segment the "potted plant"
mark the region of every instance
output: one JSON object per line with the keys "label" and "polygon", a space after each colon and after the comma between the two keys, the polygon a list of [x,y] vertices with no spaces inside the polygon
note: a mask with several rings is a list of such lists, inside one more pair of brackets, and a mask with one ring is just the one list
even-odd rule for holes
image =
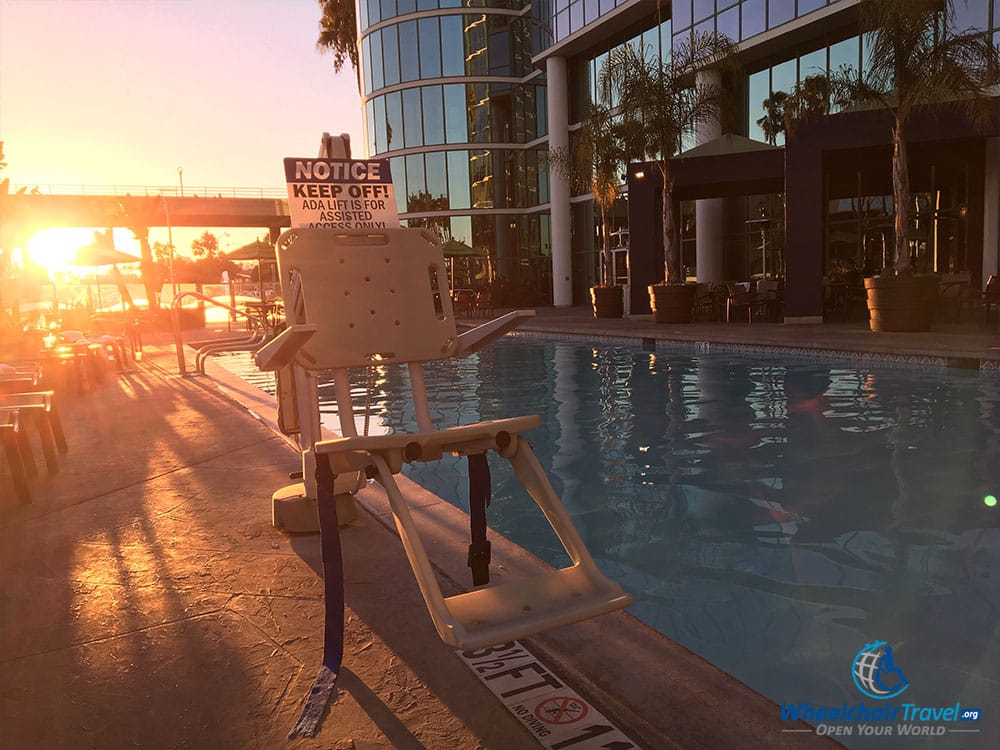
{"label": "potted plant", "polygon": [[608,102],[607,90],[603,89],[602,101],[588,104],[580,128],[573,133],[569,151],[551,150],[549,157],[560,170],[567,174],[577,190],[590,192],[600,215],[600,234],[601,238],[599,280],[590,290],[594,316],[598,318],[621,318],[624,312],[623,287],[615,282],[607,215],[617,197],[621,175],[627,162],[618,132],[619,126],[616,122]]}
{"label": "potted plant", "polygon": [[625,45],[613,51],[601,73],[601,86],[612,93],[622,120],[617,132],[622,141],[622,152],[650,161],[658,171],[662,182],[662,216],[664,259],[664,281],[648,287],[655,322],[691,322],[696,286],[686,284],[681,274],[672,192],[671,158],[681,151],[684,139],[698,124],[718,118],[722,87],[712,82],[697,79],[695,73],[708,68],[718,69],[731,67],[736,61],[734,44],[727,38],[713,33],[695,33],[686,42],[674,45],[671,56],[665,60],[653,52]]}
{"label": "potted plant", "polygon": [[906,137],[907,123],[916,108],[953,109],[975,123],[989,122],[992,115],[988,90],[1000,69],[1000,57],[987,36],[952,31],[954,15],[951,0],[944,4],[922,0],[864,0],[860,5],[861,32],[869,35],[868,64],[862,76],[847,66],[831,78],[838,105],[872,105],[892,113],[892,172],[894,211],[894,260],[892,269],[865,281],[872,331],[926,331],[930,328],[937,297],[937,277],[915,275],[910,262],[910,192]]}

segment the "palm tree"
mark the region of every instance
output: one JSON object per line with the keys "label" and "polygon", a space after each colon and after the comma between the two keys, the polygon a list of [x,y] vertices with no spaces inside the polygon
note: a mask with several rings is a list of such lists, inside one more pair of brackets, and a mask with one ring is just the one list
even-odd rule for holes
{"label": "palm tree", "polygon": [[627,44],[614,50],[601,74],[601,85],[611,92],[622,120],[619,130],[623,151],[631,156],[652,161],[662,180],[663,243],[665,260],[664,279],[666,283],[681,283],[678,248],[675,241],[676,227],[672,201],[673,178],[670,171],[670,159],[681,151],[685,137],[699,124],[716,119],[722,92],[721,85],[695,82],[695,71],[733,66],[735,59],[735,47],[727,37],[706,33],[695,33],[686,42],[674,45],[669,60]]}
{"label": "palm tree", "polygon": [[947,0],[943,12],[940,3],[930,0],[863,0],[860,7],[861,29],[870,39],[868,67],[861,76],[848,66],[835,74],[831,81],[838,105],[870,105],[887,110],[893,117],[892,140],[893,144],[892,169],[895,224],[894,268],[896,275],[910,275],[909,230],[910,191],[906,143],[907,123],[917,108],[954,109],[974,123],[988,122],[993,114],[988,90],[1000,71],[1000,56],[986,35],[967,32],[956,33],[951,30],[954,14],[951,0]]}
{"label": "palm tree", "polygon": [[786,132],[791,133],[797,124],[803,121],[828,114],[830,110],[831,90],[830,80],[826,74],[815,74],[807,77],[796,83],[792,93],[788,96],[784,110],[784,128]]}
{"label": "palm tree", "polygon": [[627,161],[620,135],[620,126],[616,122],[605,96],[600,97],[605,101],[588,105],[580,128],[572,134],[569,151],[554,150],[549,152],[549,157],[558,168],[570,178],[577,190],[590,192],[600,213],[601,227],[601,271],[600,286],[613,286],[614,276],[607,215],[618,195],[620,176],[623,172]]}
{"label": "palm tree", "polygon": [[358,57],[355,0],[318,0],[321,9],[320,30],[316,45],[321,52],[332,52],[334,56],[334,70],[339,72],[347,62],[356,72],[358,68]]}
{"label": "palm tree", "polygon": [[146,196],[133,196],[126,194],[119,203],[119,212],[122,224],[130,230],[140,244],[140,272],[146,293],[148,309],[154,325],[160,316],[159,291],[163,281],[159,269],[155,262],[149,240],[149,227],[157,221],[162,211],[158,198]]}
{"label": "palm tree", "polygon": [[789,96],[787,92],[779,90],[771,92],[770,96],[762,102],[765,112],[764,116],[756,120],[756,124],[760,127],[767,142],[772,145],[776,145],[777,135],[785,133],[785,107]]}

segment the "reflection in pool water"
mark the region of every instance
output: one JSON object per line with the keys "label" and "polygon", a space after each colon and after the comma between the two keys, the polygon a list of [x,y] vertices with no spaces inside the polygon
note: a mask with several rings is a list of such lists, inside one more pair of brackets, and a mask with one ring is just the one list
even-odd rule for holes
{"label": "reflection in pool water", "polygon": [[[973,373],[854,367],[813,359],[773,360],[679,348],[648,352],[632,346],[596,346],[524,337],[504,340],[476,356],[441,363],[426,375],[433,415],[440,425],[540,412],[544,426],[527,434],[598,564],[637,599],[629,612],[779,703],[855,704],[866,699],[852,683],[851,662],[865,643],[887,640],[911,687],[896,703],[984,708],[979,734],[951,734],[935,739],[933,747],[997,747],[1000,736],[1000,508],[988,507],[983,498],[1000,493],[1000,380]],[[495,485],[489,525],[553,564],[566,564],[559,545],[502,460],[490,460]],[[465,461],[449,458],[439,464],[410,464],[405,473],[446,499],[467,510]],[[411,407],[385,404],[385,396],[406,387],[401,369],[375,373],[373,398],[384,430],[414,429]],[[886,746],[886,738],[845,738],[848,747]],[[905,747],[922,746],[907,737]]]}

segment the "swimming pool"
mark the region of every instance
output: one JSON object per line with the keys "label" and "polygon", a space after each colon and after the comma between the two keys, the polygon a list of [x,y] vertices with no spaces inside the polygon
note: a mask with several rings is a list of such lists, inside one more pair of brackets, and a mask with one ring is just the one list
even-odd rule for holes
{"label": "swimming pool", "polygon": [[[1000,700],[1000,507],[988,507],[983,498],[1000,494],[1000,380],[977,373],[855,366],[808,358],[775,359],[661,346],[653,353],[631,345],[593,345],[524,336],[504,339],[474,357],[442,363],[426,373],[433,417],[441,425],[540,412],[544,426],[527,434],[599,566],[637,599],[629,612],[780,704],[823,706],[881,705],[861,693],[852,678],[852,663],[863,646],[877,640],[888,642],[910,688],[892,703],[984,709],[983,720],[959,727],[981,731],[926,739],[899,738],[902,747],[996,747],[1000,737],[996,708]],[[495,497],[489,511],[489,525],[554,565],[566,563],[561,548],[502,460],[491,460]],[[451,457],[439,464],[411,464],[405,471],[411,478],[467,511],[465,462]],[[375,373],[372,382],[378,426],[386,430],[412,429],[416,421],[409,406],[385,406],[385,394],[405,388],[401,369]],[[850,747],[886,747],[886,736],[837,738]]]}

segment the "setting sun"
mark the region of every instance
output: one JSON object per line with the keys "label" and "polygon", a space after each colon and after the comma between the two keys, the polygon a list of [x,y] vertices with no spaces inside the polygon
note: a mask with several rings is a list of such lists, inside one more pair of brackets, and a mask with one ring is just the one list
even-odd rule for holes
{"label": "setting sun", "polygon": [[30,257],[33,262],[47,269],[51,273],[56,272],[79,271],[70,265],[76,252],[79,248],[93,240],[93,231],[88,229],[68,228],[54,228],[37,232],[29,241],[27,249]]}
{"label": "setting sun", "polygon": [[[94,269],[73,263],[78,250],[95,241],[94,229],[74,228],[53,228],[37,232],[29,241],[27,245],[28,254],[34,263],[47,269],[50,273],[71,274],[82,277]],[[123,237],[128,234],[126,230],[117,230],[115,234],[115,248],[138,255],[137,243],[133,240],[129,241]]]}

